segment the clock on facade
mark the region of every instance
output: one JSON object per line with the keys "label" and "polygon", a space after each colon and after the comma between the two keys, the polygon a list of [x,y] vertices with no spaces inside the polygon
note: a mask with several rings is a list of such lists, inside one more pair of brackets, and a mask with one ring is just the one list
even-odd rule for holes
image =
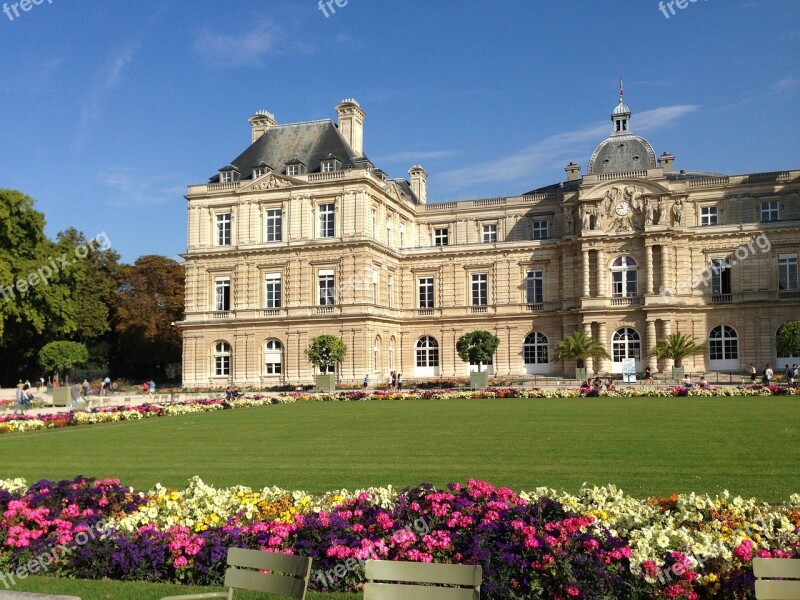
{"label": "clock on facade", "polygon": [[615,211],[619,216],[624,216],[629,213],[630,208],[630,204],[626,201],[622,201],[616,205]]}

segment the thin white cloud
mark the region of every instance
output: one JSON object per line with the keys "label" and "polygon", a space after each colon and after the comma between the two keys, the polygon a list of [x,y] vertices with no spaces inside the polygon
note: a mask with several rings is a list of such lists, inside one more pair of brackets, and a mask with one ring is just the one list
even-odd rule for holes
{"label": "thin white cloud", "polygon": [[84,143],[87,135],[86,131],[90,124],[97,120],[102,116],[106,99],[109,93],[121,85],[125,68],[132,62],[140,44],[138,41],[130,41],[121,48],[113,52],[95,78],[82,104],[76,138],[76,146],[81,147]]}
{"label": "thin white cloud", "polygon": [[[530,177],[532,172],[563,166],[569,161],[587,152],[590,147],[596,145],[611,133],[610,123],[603,122],[589,125],[579,129],[546,138],[516,153],[490,161],[482,165],[451,170],[441,173],[440,178],[445,185],[455,188],[461,188],[477,184],[512,181]],[[664,126],[698,109],[698,105],[677,105],[659,108],[635,114],[632,123],[632,132],[637,133],[645,133]]]}
{"label": "thin white cloud", "polygon": [[796,77],[788,76],[783,78],[774,84],[773,85],[773,89],[777,91],[784,91],[791,90],[796,88],[800,82]]}
{"label": "thin white cloud", "polygon": [[433,151],[406,151],[380,156],[375,158],[375,162],[401,162],[418,163],[424,161],[433,161],[454,156],[458,154],[455,150],[435,150]]}
{"label": "thin white cloud", "polygon": [[97,176],[98,183],[107,189],[107,203],[117,207],[130,208],[159,205],[174,201],[185,194],[185,185],[179,182],[186,180],[185,176],[167,175],[144,175],[133,169],[123,168],[124,169],[101,171]]}
{"label": "thin white cloud", "polygon": [[280,37],[279,30],[270,22],[265,20],[255,24],[253,28],[238,35],[223,34],[212,30],[203,31],[196,36],[193,47],[195,51],[203,62],[210,66],[244,66],[261,64],[264,58],[276,49]]}

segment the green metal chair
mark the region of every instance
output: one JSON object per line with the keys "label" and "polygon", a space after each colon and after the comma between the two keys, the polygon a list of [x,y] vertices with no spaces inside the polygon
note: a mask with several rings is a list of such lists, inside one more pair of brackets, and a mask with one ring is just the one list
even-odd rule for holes
{"label": "green metal chair", "polygon": [[482,575],[482,568],[477,565],[465,565],[368,560],[365,567],[367,583],[364,588],[364,600],[479,600]]}
{"label": "green metal chair", "polygon": [[160,600],[202,600],[214,598],[223,598],[233,600],[234,589],[238,589],[270,593],[297,600],[304,600],[311,573],[312,559],[310,558],[263,551],[237,548],[229,548],[227,558],[227,567],[224,584],[229,589],[225,592],[217,592],[165,597]]}
{"label": "green metal chair", "polygon": [[757,600],[800,600],[800,559],[764,558],[754,558],[753,563],[753,571],[756,578],[755,587],[755,592]]}

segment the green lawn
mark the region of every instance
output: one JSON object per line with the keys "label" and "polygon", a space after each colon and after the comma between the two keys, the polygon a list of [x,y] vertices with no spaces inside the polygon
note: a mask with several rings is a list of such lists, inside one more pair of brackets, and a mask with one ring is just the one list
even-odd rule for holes
{"label": "green lawn", "polygon": [[796,398],[523,399],[307,403],[225,411],[188,416],[0,436],[0,477],[69,479],[78,474],[100,477],[116,477],[142,491],[157,482],[180,488],[194,474],[215,485],[278,486],[315,492],[331,489],[392,484],[399,487],[427,482],[438,484],[477,478],[518,490],[546,486],[574,491],[582,484],[614,484],[639,497],[692,491],[713,493],[721,490],[778,501],[800,491],[800,404]]}
{"label": "green lawn", "polygon": [[[59,595],[70,595],[79,597],[83,600],[156,600],[169,595],[204,593],[224,590],[224,588],[209,588],[163,584],[153,584],[133,582],[75,580],[46,577],[30,577],[15,584],[12,591],[45,593]],[[310,592],[306,595],[306,600],[350,600],[362,598],[362,594],[325,594]],[[285,597],[251,592],[237,592],[233,595],[236,600],[271,600]],[[0,593],[6,589],[0,584]]]}

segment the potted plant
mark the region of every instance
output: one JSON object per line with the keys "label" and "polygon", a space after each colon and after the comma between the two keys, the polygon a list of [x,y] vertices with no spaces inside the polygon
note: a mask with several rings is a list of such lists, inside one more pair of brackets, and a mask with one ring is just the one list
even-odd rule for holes
{"label": "potted plant", "polygon": [[584,332],[576,331],[570,336],[561,341],[556,348],[555,360],[572,359],[576,359],[575,379],[579,380],[585,380],[587,376],[585,365],[586,360],[592,358],[610,358],[610,355],[600,342]]}
{"label": "potted plant", "polygon": [[472,364],[478,364],[478,372],[470,373],[470,385],[472,389],[484,388],[488,387],[488,371],[482,371],[483,364],[491,362],[500,341],[497,337],[488,331],[480,330],[464,334],[457,340],[456,348],[460,358],[465,362]]}
{"label": "potted plant", "polygon": [[662,359],[670,359],[674,361],[674,365],[672,371],[672,376],[674,380],[679,380],[684,378],[684,370],[682,364],[683,359],[696,355],[705,353],[705,347],[696,343],[695,338],[676,332],[665,337],[659,340],[650,355]]}
{"label": "potted plant", "polygon": [[316,384],[315,391],[321,391],[330,392],[335,391],[336,373],[327,373],[331,368],[335,368],[336,364],[343,362],[348,348],[341,338],[331,335],[322,335],[312,338],[309,347],[304,350],[305,354],[310,363],[317,369],[327,371],[315,376]]}

